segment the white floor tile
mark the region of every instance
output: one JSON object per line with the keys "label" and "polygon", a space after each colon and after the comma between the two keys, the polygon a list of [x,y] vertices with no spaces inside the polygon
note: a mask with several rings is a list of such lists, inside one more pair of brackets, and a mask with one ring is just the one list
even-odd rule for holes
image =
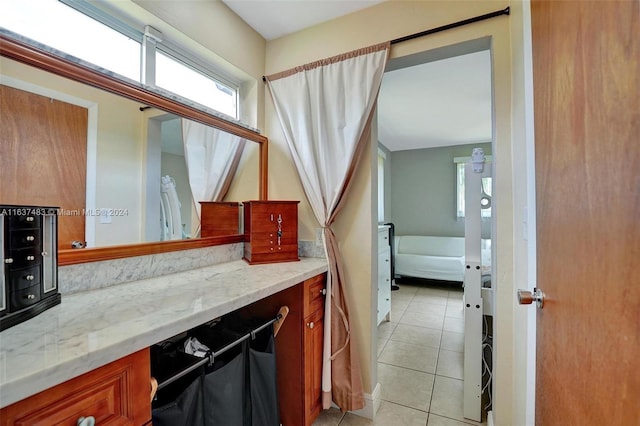
{"label": "white floor tile", "polygon": [[420,299],[415,298],[407,305],[406,311],[417,312],[425,312],[437,314],[441,315],[445,315],[447,309],[447,305],[435,304],[423,301]]}
{"label": "white floor tile", "polygon": [[441,294],[434,294],[422,293],[418,292],[414,297],[411,302],[427,303],[439,305],[444,305],[446,306],[448,299],[447,293]]}
{"label": "white floor tile", "polygon": [[384,321],[377,327],[377,330],[378,338],[387,339],[389,338],[395,329],[398,324],[394,322],[390,322]]}
{"label": "white floor tile", "polygon": [[451,332],[464,333],[464,318],[446,317],[445,316],[443,330]]}
{"label": "white floor tile", "polygon": [[441,339],[442,332],[440,330],[404,324],[399,324],[397,326],[391,335],[390,339],[393,340],[414,344],[439,348]]}
{"label": "white floor tile", "polygon": [[458,291],[452,291],[450,290],[448,295],[448,299],[453,300],[462,300],[463,298],[464,293],[462,290]]}
{"label": "white floor tile", "polygon": [[452,301],[455,303],[449,303],[453,300],[449,299],[449,301],[446,307],[446,309],[445,316],[450,317],[460,318],[464,318],[464,309],[461,301],[455,300]]}
{"label": "white floor tile", "polygon": [[382,401],[379,409],[375,416],[375,420],[371,420],[348,413],[344,417],[339,426],[425,426],[428,414],[426,412],[417,410],[393,403]]}
{"label": "white floor tile", "polygon": [[457,352],[441,349],[439,353],[436,371],[436,375],[443,376],[463,380],[463,367],[464,361],[462,352]]}
{"label": "white floor tile", "polygon": [[445,315],[431,312],[427,312],[405,311],[405,312],[400,319],[398,323],[431,328],[438,329],[442,329]]}
{"label": "white floor tile", "polygon": [[381,399],[408,407],[424,411],[428,411],[431,398],[434,379],[434,375],[404,368],[378,363],[378,378],[381,388]]}
{"label": "white floor tile", "polygon": [[438,349],[432,347],[417,345],[391,340],[389,340],[378,359],[381,362],[395,366],[416,370],[428,373],[435,373],[438,354]]}
{"label": "white floor tile", "polygon": [[312,425],[315,426],[335,426],[339,425],[344,415],[339,409],[331,407],[330,409],[321,411],[321,412]]}
{"label": "white floor tile", "polygon": [[464,422],[466,423],[479,425],[479,424],[463,417],[463,382],[464,381],[440,376],[436,376],[434,384],[433,394],[430,409],[430,413]]}
{"label": "white floor tile", "polygon": [[433,414],[429,414],[428,423],[427,421],[427,426],[466,426],[469,424],[463,422],[445,417],[440,416]]}
{"label": "white floor tile", "polygon": [[440,347],[447,350],[460,352],[464,352],[464,334],[455,332],[443,331],[442,336]]}

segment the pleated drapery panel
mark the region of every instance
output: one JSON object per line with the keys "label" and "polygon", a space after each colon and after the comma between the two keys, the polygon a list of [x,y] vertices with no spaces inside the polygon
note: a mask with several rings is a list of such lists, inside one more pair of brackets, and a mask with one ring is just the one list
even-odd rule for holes
{"label": "pleated drapery panel", "polygon": [[199,201],[222,201],[229,188],[238,166],[245,144],[245,139],[224,131],[190,120],[182,119],[182,134],[184,146],[185,157],[193,200],[199,219],[201,214]]}
{"label": "pleated drapery panel", "polygon": [[324,243],[329,265],[327,288],[328,300],[325,306],[325,322],[322,389],[324,409],[330,408],[332,400],[343,411],[362,409],[364,405],[362,378],[358,352],[351,334],[349,318],[349,305],[344,288],[350,284],[345,281],[338,243],[331,227],[344,201],[344,195],[353,175],[360,153],[368,143],[367,132],[383,75],[390,44],[384,43],[319,61],[266,77],[278,117],[304,190],[316,218],[324,229]]}

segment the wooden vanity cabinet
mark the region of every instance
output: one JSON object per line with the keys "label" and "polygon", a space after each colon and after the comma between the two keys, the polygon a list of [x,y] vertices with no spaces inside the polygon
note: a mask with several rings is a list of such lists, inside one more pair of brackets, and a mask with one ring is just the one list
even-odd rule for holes
{"label": "wooden vanity cabinet", "polygon": [[25,399],[0,410],[0,425],[5,426],[11,425],[30,426],[76,425],[81,417],[93,416],[96,425],[104,426],[127,425],[139,426],[148,424],[151,420],[150,387],[150,357],[148,349],[144,349]]}
{"label": "wooden vanity cabinet", "polygon": [[284,305],[289,306],[290,312],[276,336],[276,355],[278,394],[280,410],[280,420],[283,426],[307,426],[312,424],[322,409],[321,381],[322,370],[323,329],[326,286],[326,274],[321,274],[241,309],[242,316],[268,318],[276,315],[280,307]]}

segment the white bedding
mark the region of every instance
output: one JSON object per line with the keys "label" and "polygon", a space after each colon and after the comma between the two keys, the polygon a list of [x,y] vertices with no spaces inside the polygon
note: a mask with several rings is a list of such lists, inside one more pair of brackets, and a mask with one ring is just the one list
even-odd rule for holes
{"label": "white bedding", "polygon": [[415,277],[428,277],[431,279],[451,281],[463,281],[464,277],[464,256],[456,257],[429,256],[421,255],[405,254],[396,257],[395,270],[396,275]]}

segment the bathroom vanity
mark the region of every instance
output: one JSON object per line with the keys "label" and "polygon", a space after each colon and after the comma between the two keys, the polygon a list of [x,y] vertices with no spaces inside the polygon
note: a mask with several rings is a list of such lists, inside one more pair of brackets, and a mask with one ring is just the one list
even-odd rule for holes
{"label": "bathroom vanity", "polygon": [[316,258],[304,258],[299,262],[292,262],[251,266],[240,260],[65,296],[64,303],[54,307],[38,316],[2,332],[0,340],[0,424],[39,424],[38,420],[47,419],[46,424],[75,424],[82,417],[93,416],[99,424],[145,425],[151,421],[149,350],[150,346],[221,316],[236,311],[249,315],[274,316],[282,304],[289,306],[290,312],[277,337],[278,379],[282,424],[311,424],[319,411],[323,308],[326,260]]}

